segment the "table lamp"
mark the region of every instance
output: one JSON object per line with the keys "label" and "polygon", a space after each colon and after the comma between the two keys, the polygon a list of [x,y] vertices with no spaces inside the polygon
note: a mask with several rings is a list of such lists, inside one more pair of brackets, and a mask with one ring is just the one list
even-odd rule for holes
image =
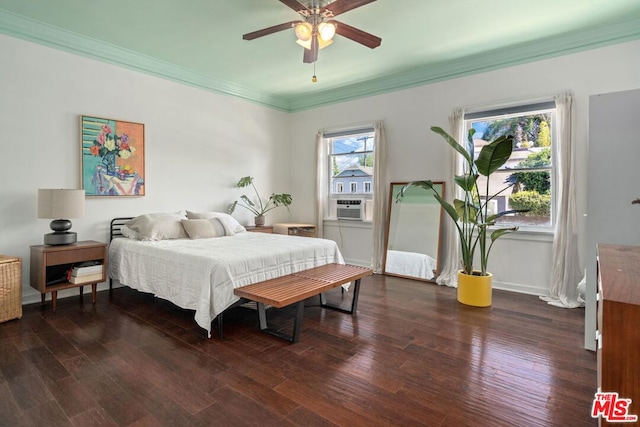
{"label": "table lamp", "polygon": [[77,240],[77,233],[69,231],[72,225],[71,221],[65,218],[78,218],[84,216],[84,208],[85,194],[84,190],[64,189],[38,189],[38,218],[49,219],[53,219],[50,226],[54,233],[44,234],[44,245],[66,245],[75,243]]}

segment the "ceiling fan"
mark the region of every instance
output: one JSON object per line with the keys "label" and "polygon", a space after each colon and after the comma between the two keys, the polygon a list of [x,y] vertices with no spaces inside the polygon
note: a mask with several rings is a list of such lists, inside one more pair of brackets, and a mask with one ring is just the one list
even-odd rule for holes
{"label": "ceiling fan", "polygon": [[343,36],[372,49],[381,45],[381,38],[333,19],[334,17],[377,0],[336,0],[320,8],[318,0],[312,0],[311,5],[307,6],[297,0],[278,0],[301,15],[302,19],[284,23],[242,35],[244,40],[251,40],[291,28],[295,28],[295,33],[298,38],[297,43],[304,47],[303,63],[316,63],[318,56],[318,51],[332,43],[334,34]]}

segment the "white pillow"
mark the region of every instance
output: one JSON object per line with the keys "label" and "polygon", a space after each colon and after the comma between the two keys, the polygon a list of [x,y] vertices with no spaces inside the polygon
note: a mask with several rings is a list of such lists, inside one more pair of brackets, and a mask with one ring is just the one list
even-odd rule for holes
{"label": "white pillow", "polygon": [[221,237],[228,235],[224,226],[219,218],[212,218],[210,219],[185,219],[181,220],[183,227],[191,239],[211,238],[216,237]]}
{"label": "white pillow", "polygon": [[135,240],[139,239],[138,234],[138,233],[125,225],[120,226],[120,231],[122,235],[123,236],[131,239],[135,239]]}
{"label": "white pillow", "polygon": [[246,232],[246,228],[240,224],[237,220],[230,215],[225,213],[217,212],[201,212],[199,213],[188,211],[186,213],[188,219],[205,219],[216,218],[220,219],[220,220],[227,230],[227,235],[233,235],[237,233]]}
{"label": "white pillow", "polygon": [[138,240],[161,240],[189,238],[182,225],[181,220],[185,218],[181,213],[154,213],[141,215],[125,223],[125,226],[137,233]]}

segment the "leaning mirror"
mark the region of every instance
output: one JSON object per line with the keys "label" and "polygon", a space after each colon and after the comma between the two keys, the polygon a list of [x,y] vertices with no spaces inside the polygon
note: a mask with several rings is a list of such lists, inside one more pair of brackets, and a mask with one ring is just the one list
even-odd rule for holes
{"label": "leaning mirror", "polygon": [[[384,260],[383,273],[390,275],[404,277],[426,281],[434,281],[440,269],[440,248],[442,220],[442,207],[435,198],[432,191],[419,187],[408,187],[403,197],[397,200],[397,196],[406,182],[393,182],[390,186],[387,222],[387,237]],[[444,198],[445,182],[434,182],[434,190]]]}

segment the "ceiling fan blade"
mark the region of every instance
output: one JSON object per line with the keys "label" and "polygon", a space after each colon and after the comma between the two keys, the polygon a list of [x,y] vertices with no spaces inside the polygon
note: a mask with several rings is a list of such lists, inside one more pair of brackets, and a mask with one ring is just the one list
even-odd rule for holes
{"label": "ceiling fan blade", "polygon": [[242,38],[245,40],[251,40],[284,30],[292,28],[296,23],[302,22],[303,21],[296,20],[266,28],[249,33],[243,35]]}
{"label": "ceiling fan blade", "polygon": [[311,49],[304,49],[304,53],[303,60],[304,63],[313,63],[317,61],[318,53],[318,42],[316,37],[315,36],[310,40],[312,41],[311,45]]}
{"label": "ceiling fan blade", "polygon": [[303,4],[296,0],[280,0],[280,2],[297,12],[308,10],[308,8]]}
{"label": "ceiling fan blade", "polygon": [[350,39],[356,42],[373,49],[380,46],[382,39],[376,36],[359,29],[337,21],[330,21],[336,24],[336,32],[337,34]]}
{"label": "ceiling fan blade", "polygon": [[338,15],[354,9],[376,1],[377,0],[337,0],[334,2],[329,4],[323,9],[332,12],[333,16],[338,16]]}

